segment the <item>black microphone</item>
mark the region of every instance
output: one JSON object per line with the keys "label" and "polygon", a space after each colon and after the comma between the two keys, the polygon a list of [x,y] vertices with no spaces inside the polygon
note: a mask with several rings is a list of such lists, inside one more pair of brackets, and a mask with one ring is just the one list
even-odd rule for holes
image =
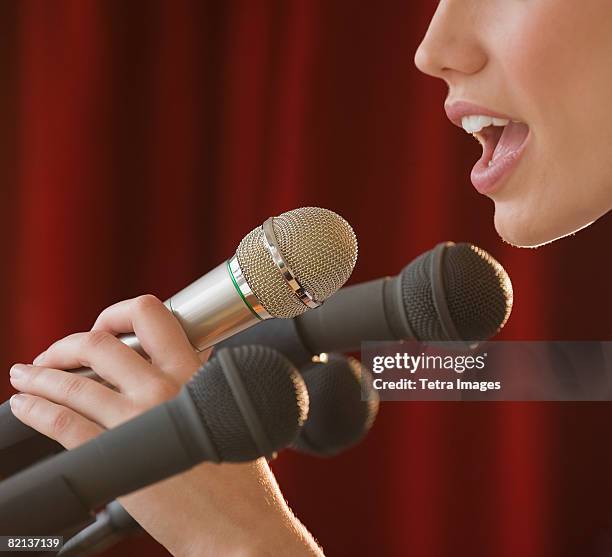
{"label": "black microphone", "polygon": [[54,456],[0,483],[0,523],[3,535],[61,535],[89,522],[95,509],[117,497],[131,492],[186,470],[204,461],[221,462],[243,462],[268,457],[294,440],[308,413],[308,397],[305,385],[298,372],[288,360],[271,348],[260,346],[245,346],[221,351],[204,365],[191,381],[182,388],[178,396],[72,450]]}
{"label": "black microphone", "polygon": [[367,340],[472,341],[485,340],[493,336],[504,326],[511,312],[513,298],[511,281],[503,267],[487,252],[471,244],[446,242],[419,256],[394,277],[386,277],[340,289],[325,305],[313,312],[308,312],[291,320],[272,320],[236,335],[217,345],[218,348],[246,344],[265,344],[275,347],[299,367],[310,362],[313,356],[326,352],[352,352],[360,349],[361,342]]}
{"label": "black microphone", "polygon": [[[372,389],[372,373],[356,359],[338,354],[328,354],[326,359],[311,363],[300,370],[309,395],[309,409],[307,418],[291,448],[297,451],[319,457],[329,457],[334,456],[360,442],[368,433],[375,420],[379,405],[378,391]],[[113,545],[128,536],[143,532],[142,528],[118,502],[114,501],[98,514],[95,522],[68,540],[58,554],[62,557],[69,557],[93,555]]]}
{"label": "black microphone", "polygon": [[83,557],[99,553],[113,546],[129,536],[144,532],[137,521],[131,516],[119,502],[115,500],[110,503],[96,515],[95,521],[65,542],[58,554],[63,557]]}
{"label": "black microphone", "polygon": [[326,354],[324,359],[307,365],[300,370],[308,391],[310,403],[308,418],[301,429],[291,448],[303,453],[321,457],[332,457],[352,447],[364,439],[375,421],[379,407],[379,396],[373,385],[371,372],[356,359],[338,354]]}

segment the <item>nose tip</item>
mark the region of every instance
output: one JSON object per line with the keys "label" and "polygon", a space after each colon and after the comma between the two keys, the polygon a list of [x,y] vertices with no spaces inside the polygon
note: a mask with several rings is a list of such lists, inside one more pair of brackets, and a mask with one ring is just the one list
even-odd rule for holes
{"label": "nose tip", "polygon": [[437,62],[430,49],[423,40],[417,49],[414,56],[414,63],[418,70],[425,74],[435,77],[442,77],[443,69],[438,61]]}
{"label": "nose tip", "polygon": [[469,15],[469,10],[461,9],[456,3],[446,2],[441,2],[432,19],[425,35],[414,56],[414,63],[420,71],[431,76],[443,79],[448,83],[457,75],[470,75],[478,72],[487,64],[488,58],[485,46],[474,31]]}
{"label": "nose tip", "polygon": [[445,46],[428,41],[427,36],[419,46],[414,57],[414,64],[422,73],[449,81],[453,74],[471,75],[477,73],[484,68],[487,62],[486,54],[478,45],[470,44],[461,44],[457,41],[448,42]]}

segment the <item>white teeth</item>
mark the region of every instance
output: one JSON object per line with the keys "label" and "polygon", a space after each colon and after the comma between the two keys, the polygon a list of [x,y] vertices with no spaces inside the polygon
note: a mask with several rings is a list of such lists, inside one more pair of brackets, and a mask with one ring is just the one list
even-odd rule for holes
{"label": "white teeth", "polygon": [[462,125],[465,131],[469,133],[475,133],[480,131],[484,128],[488,126],[492,125],[493,121],[491,117],[480,115],[470,115],[462,117]]}
{"label": "white teeth", "polygon": [[479,132],[484,128],[492,125],[495,126],[504,126],[509,123],[509,119],[499,118],[494,118],[482,115],[470,115],[462,117],[462,126],[465,131],[472,134]]}

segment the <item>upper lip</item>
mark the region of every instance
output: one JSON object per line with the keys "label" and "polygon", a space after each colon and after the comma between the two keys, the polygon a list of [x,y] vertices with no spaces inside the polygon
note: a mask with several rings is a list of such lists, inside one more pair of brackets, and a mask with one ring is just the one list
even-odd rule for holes
{"label": "upper lip", "polygon": [[444,107],[448,118],[457,126],[462,128],[462,119],[464,116],[475,115],[479,115],[488,116],[494,118],[501,118],[509,120],[516,120],[512,116],[494,111],[487,108],[467,101],[460,100],[458,101],[446,102]]}

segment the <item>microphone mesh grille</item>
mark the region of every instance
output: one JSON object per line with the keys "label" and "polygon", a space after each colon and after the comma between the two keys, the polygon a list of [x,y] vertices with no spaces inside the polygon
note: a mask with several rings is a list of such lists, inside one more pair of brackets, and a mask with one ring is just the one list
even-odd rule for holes
{"label": "microphone mesh grille", "polygon": [[[350,277],[357,259],[357,240],[351,226],[339,215],[327,209],[312,207],[305,207],[286,212],[273,219],[273,226],[280,250],[299,283],[319,301],[323,301],[336,292]],[[262,305],[273,317],[292,318],[305,312],[309,308],[301,302],[285,281],[264,244],[263,231],[261,226],[248,233],[238,247],[236,254],[243,273],[249,286]]]}
{"label": "microphone mesh grille", "polygon": [[[293,442],[308,414],[308,393],[301,377],[293,365],[277,351],[269,347],[259,346],[242,346],[231,348],[234,361],[270,444],[274,450],[280,450]],[[200,417],[206,427],[222,461],[237,462],[253,460],[265,455],[260,454],[236,402],[219,361],[213,357],[201,369],[187,385]]]}
{"label": "microphone mesh grille", "polygon": [[[366,436],[376,417],[379,405],[377,393],[371,386],[371,374],[357,359],[333,354],[327,363],[312,363],[301,370],[310,398],[310,408],[308,418],[293,446],[298,451],[321,456],[332,456],[356,444]],[[365,401],[361,398],[361,377],[364,376],[365,385],[369,387],[369,395]]]}
{"label": "microphone mesh grille", "polygon": [[431,267],[432,250],[424,253],[409,264],[401,273],[402,297],[408,320],[417,338],[423,340],[485,340],[492,337],[504,326],[512,310],[513,296],[511,281],[503,267],[489,254],[484,250],[471,244],[463,243],[447,247],[444,257],[443,278],[450,315],[460,337],[459,339],[449,339],[444,333],[433,301]]}

